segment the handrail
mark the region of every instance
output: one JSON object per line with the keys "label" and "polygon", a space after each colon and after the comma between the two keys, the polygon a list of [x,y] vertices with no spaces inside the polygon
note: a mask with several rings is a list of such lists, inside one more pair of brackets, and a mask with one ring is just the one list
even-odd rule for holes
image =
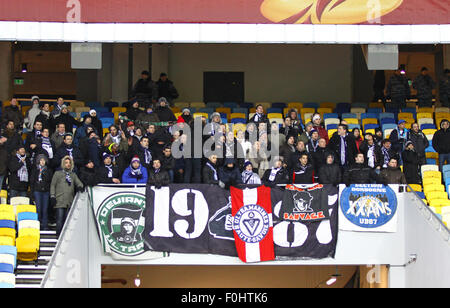
{"label": "handrail", "polygon": [[56,246],[52,256],[48,264],[47,270],[46,271],[44,277],[41,282],[40,287],[43,288],[47,282],[50,276],[52,269],[57,267],[56,264],[56,259],[62,246],[64,242],[64,238],[69,229],[70,225],[70,221],[72,221],[73,216],[79,205],[78,206],[78,201],[80,197],[81,194],[86,192],[81,192],[77,193],[74,199],[71,207],[66,219],[66,222],[63,227]]}
{"label": "handrail", "polygon": [[407,186],[410,190],[407,192],[411,192],[415,194],[414,195],[419,201],[422,206],[423,207],[418,210],[426,209],[422,211],[426,211],[430,216],[428,216],[424,215],[425,219],[430,222],[434,219],[434,220],[438,225],[438,229],[436,226],[436,231],[446,233],[446,237],[444,238],[450,245],[450,230],[436,214],[430,209],[428,205],[424,203],[422,198],[418,195],[416,191],[414,191],[408,184]]}

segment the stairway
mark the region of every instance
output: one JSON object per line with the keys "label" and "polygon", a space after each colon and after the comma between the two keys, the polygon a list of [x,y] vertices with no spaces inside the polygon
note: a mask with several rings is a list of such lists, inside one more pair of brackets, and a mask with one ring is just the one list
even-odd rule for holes
{"label": "stairway", "polygon": [[49,262],[55,249],[57,242],[56,231],[40,231],[40,250],[38,260],[29,262],[19,261],[17,262],[16,277],[16,288],[39,288],[48,266],[48,262]]}

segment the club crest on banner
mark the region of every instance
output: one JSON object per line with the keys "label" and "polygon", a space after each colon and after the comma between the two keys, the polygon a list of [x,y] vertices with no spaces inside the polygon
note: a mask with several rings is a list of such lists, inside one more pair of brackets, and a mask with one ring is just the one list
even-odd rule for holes
{"label": "club crest on banner", "polygon": [[[389,186],[379,185],[362,185],[356,184],[346,188],[342,192],[340,200],[340,213],[346,219],[340,223],[342,230],[353,230],[357,231],[366,230],[376,231],[395,232],[396,228],[397,214],[397,199],[395,193]],[[347,224],[348,222],[355,227],[353,228]]]}
{"label": "club crest on banner", "polygon": [[257,243],[263,240],[267,234],[270,227],[270,221],[268,213],[260,206],[255,204],[253,205],[246,205],[241,208],[236,214],[233,221],[233,228],[241,240],[248,243]]}
{"label": "club crest on banner", "polygon": [[111,251],[117,254],[125,256],[134,256],[142,253],[144,245],[142,233],[145,227],[145,221],[143,215],[146,202],[145,196],[137,193],[126,192],[114,194],[105,199],[98,209],[96,216],[99,224],[100,230],[104,240],[104,244],[108,244]]}

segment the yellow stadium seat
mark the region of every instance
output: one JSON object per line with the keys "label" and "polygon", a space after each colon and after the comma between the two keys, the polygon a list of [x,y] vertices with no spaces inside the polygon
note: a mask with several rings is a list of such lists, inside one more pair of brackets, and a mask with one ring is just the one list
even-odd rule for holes
{"label": "yellow stadium seat", "polygon": [[177,113],[174,113],[174,115],[177,119],[183,114],[181,112]]}
{"label": "yellow stadium seat", "polygon": [[230,115],[230,119],[234,119],[237,118],[242,119],[246,119],[246,114],[244,113],[233,113]]}
{"label": "yellow stadium seat", "polygon": [[111,107],[111,112],[114,113],[122,113],[127,111],[128,110],[124,107],[113,107],[112,109]]}
{"label": "yellow stadium seat", "polygon": [[14,207],[12,205],[8,204],[0,204],[0,212],[11,212],[13,213],[14,211]]}
{"label": "yellow stadium seat", "polygon": [[15,221],[16,219],[14,211],[10,211],[6,212],[6,211],[4,212],[0,212],[0,220],[8,220]]}
{"label": "yellow stadium seat", "polygon": [[430,200],[429,204],[434,207],[437,208],[448,206],[450,206],[450,200],[448,199],[433,199],[431,200]]}
{"label": "yellow stadium seat", "polygon": [[[320,108],[328,108],[332,110],[335,109],[337,104],[332,102],[323,102],[319,104]],[[327,113],[332,113],[332,111],[330,112],[324,112]]]}
{"label": "yellow stadium seat", "polygon": [[15,242],[14,238],[7,236],[0,236],[0,246],[15,246]]}
{"label": "yellow stadium seat", "polygon": [[442,175],[441,172],[437,171],[427,171],[423,172],[423,173],[422,177],[425,178],[431,177],[441,179]]}
{"label": "yellow stadium seat", "polygon": [[435,213],[436,214],[442,215],[441,214],[441,207],[437,207],[429,206],[429,209]]}
{"label": "yellow stadium seat", "polygon": [[[310,113],[312,114],[316,112],[317,111],[313,108],[303,108],[300,110],[301,116],[302,114],[302,119],[306,118],[304,116],[304,115]],[[308,120],[311,121],[311,119]]]}
{"label": "yellow stadium seat", "polygon": [[34,261],[36,260],[38,256],[39,246],[39,240],[32,236],[22,236],[24,237],[19,237],[16,239],[17,255],[17,259],[23,261]]}
{"label": "yellow stadium seat", "polygon": [[231,114],[231,108],[225,107],[219,107],[221,108],[216,108],[216,110],[215,111],[219,113],[225,113],[229,115]]}
{"label": "yellow stadium seat", "polygon": [[450,113],[450,108],[448,107],[436,107],[434,111],[436,113]]}
{"label": "yellow stadium seat", "polygon": [[267,115],[268,119],[283,119],[283,115],[280,113],[271,113]]}
{"label": "yellow stadium seat", "polygon": [[187,102],[176,102],[175,101],[174,106],[180,108],[181,110],[185,108],[189,107],[189,103]]}
{"label": "yellow stadium seat", "polygon": [[263,105],[262,106],[265,111],[269,108],[271,107],[272,103],[268,102],[255,102],[254,105],[255,107],[259,105]]}
{"label": "yellow stadium seat", "polygon": [[434,111],[433,107],[420,107],[418,108],[417,109],[417,114],[422,113],[426,113],[433,114],[434,112]]}
{"label": "yellow stadium seat", "polygon": [[17,205],[16,208],[16,215],[23,212],[29,212],[36,213],[36,206],[34,205]]}
{"label": "yellow stadium seat", "polygon": [[11,228],[0,228],[0,236],[4,236],[13,238],[14,240],[16,237],[16,230]]}
{"label": "yellow stadium seat", "polygon": [[236,134],[234,135],[236,135],[238,131],[242,131],[245,132],[246,130],[246,126],[247,128],[246,124],[240,123],[236,123],[238,124],[233,124],[232,128],[234,133]]}
{"label": "yellow stadium seat", "polygon": [[23,237],[30,237],[35,238],[38,242],[39,244],[40,236],[40,230],[35,228],[22,228],[18,230],[18,238]]}
{"label": "yellow stadium seat", "polygon": [[432,119],[433,118],[433,114],[432,113],[422,112],[421,113],[417,113],[417,120],[424,118],[428,118]]}
{"label": "yellow stadium seat", "polygon": [[414,116],[413,113],[409,113],[401,112],[399,113],[398,114],[398,119],[402,119],[407,120],[405,119],[410,119],[414,120]]}
{"label": "yellow stadium seat", "polygon": [[329,132],[328,133],[329,139],[331,139],[331,138],[336,131],[337,133],[337,129],[331,129],[327,131]]}
{"label": "yellow stadium seat", "polygon": [[207,120],[209,117],[208,113],[194,113],[193,116],[194,118],[201,117],[205,117]]}
{"label": "yellow stadium seat", "polygon": [[427,192],[436,191],[445,191],[445,186],[442,184],[428,184],[423,186],[423,191],[426,195]]}
{"label": "yellow stadium seat", "polygon": [[369,133],[373,135],[375,135],[375,129],[368,129],[364,131],[365,134],[369,134]]}
{"label": "yellow stadium seat", "polygon": [[109,134],[109,128],[103,128],[103,136],[107,136],[105,135]]}
{"label": "yellow stadium seat", "polygon": [[444,191],[430,191],[432,192],[428,192],[428,194],[426,194],[426,199],[430,202],[435,199],[443,199],[448,198],[448,194]]}
{"label": "yellow stadium seat", "polygon": [[[411,184],[408,186],[410,186],[412,190],[418,192],[422,192],[422,186],[418,184]],[[409,187],[408,190],[409,191],[411,191]]]}
{"label": "yellow stadium seat", "polygon": [[426,152],[426,158],[434,159],[438,159],[439,155],[437,152]]}
{"label": "yellow stadium seat", "polygon": [[333,113],[333,108],[322,107],[321,105],[321,107],[317,109],[317,112],[322,115],[321,116],[323,119],[323,115],[327,113]]}
{"label": "yellow stadium seat", "polygon": [[344,118],[346,119],[342,119],[344,120],[349,124],[359,124],[359,120],[356,118]]}
{"label": "yellow stadium seat", "polygon": [[382,108],[384,111],[384,104],[379,102],[372,102],[370,103],[369,104],[369,108]]}
{"label": "yellow stadium seat", "polygon": [[170,108],[173,113],[177,113],[182,111],[180,108],[176,107],[170,107]]}
{"label": "yellow stadium seat", "polygon": [[423,178],[423,182],[422,180],[424,186],[432,185],[435,184],[440,185],[441,183],[441,179],[433,177],[426,177],[428,178]]}

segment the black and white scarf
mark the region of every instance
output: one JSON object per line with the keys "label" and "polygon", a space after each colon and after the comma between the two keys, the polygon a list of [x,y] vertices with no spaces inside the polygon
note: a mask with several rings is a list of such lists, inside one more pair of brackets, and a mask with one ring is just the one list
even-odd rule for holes
{"label": "black and white scarf", "polygon": [[214,175],[214,180],[218,181],[216,180],[218,180],[217,170],[208,162],[205,164],[213,171]]}
{"label": "black and white scarf", "polygon": [[[23,163],[24,165],[17,171],[17,175],[21,183],[22,182],[28,182],[28,172],[26,160],[25,159]],[[21,156],[21,155],[17,153],[17,157],[19,160],[20,161],[25,158],[27,157],[25,156]]]}

